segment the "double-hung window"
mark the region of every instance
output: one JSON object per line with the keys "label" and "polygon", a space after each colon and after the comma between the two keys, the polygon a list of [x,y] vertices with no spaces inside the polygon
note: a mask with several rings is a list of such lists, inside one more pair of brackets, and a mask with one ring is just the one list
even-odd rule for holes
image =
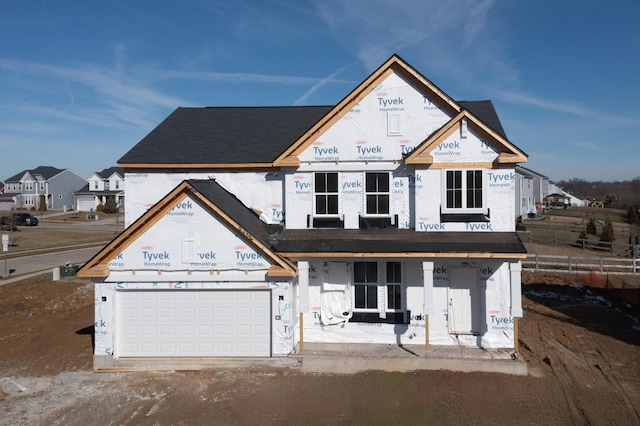
{"label": "double-hung window", "polygon": [[319,172],[314,174],[314,193],[315,203],[314,210],[315,216],[338,216],[338,173],[334,172]]}
{"label": "double-hung window", "polygon": [[370,310],[375,311],[378,307],[378,266],[377,262],[354,262],[354,289],[355,293],[354,302],[354,308],[357,310]]}
{"label": "double-hung window", "polygon": [[366,215],[371,216],[388,216],[390,212],[389,204],[390,196],[390,178],[389,173],[383,172],[369,172],[365,174],[365,207]]}
{"label": "double-hung window", "polygon": [[[354,314],[351,321],[357,322],[378,323],[406,323],[405,305],[403,301],[402,280],[402,271],[401,262],[387,262],[383,264],[373,261],[363,261],[353,263],[354,284],[353,303]],[[386,266],[383,271],[382,266]]]}
{"label": "double-hung window", "polygon": [[402,277],[401,262],[386,262],[387,302],[387,310],[392,311],[402,310],[402,296],[401,289]]}
{"label": "double-hung window", "polygon": [[445,190],[444,211],[450,213],[480,213],[486,210],[485,207],[483,185],[483,170],[447,170],[445,180]]}

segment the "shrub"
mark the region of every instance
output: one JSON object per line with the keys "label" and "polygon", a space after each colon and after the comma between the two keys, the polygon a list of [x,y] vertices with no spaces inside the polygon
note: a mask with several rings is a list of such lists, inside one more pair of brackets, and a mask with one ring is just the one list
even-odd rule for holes
{"label": "shrub", "polygon": [[637,209],[635,205],[630,205],[628,209],[627,215],[629,223],[634,224],[638,221],[638,214]]}
{"label": "shrub", "polygon": [[592,218],[590,218],[586,226],[586,233],[589,234],[595,235],[597,234],[597,230],[595,220]]}
{"label": "shrub", "polygon": [[606,220],[600,236],[600,241],[603,242],[613,242],[615,239],[613,226],[611,221],[608,217]]}
{"label": "shrub", "polygon": [[117,213],[118,208],[116,203],[114,199],[108,199],[104,206],[102,211],[107,214],[110,214]]}
{"label": "shrub", "polygon": [[99,204],[96,208],[96,212],[103,212],[105,206],[103,204]]}

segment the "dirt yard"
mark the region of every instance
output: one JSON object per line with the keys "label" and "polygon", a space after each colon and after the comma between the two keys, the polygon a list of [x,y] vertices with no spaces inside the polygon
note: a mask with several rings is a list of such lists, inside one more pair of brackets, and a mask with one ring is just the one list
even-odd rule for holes
{"label": "dirt yard", "polygon": [[577,424],[640,424],[640,314],[638,309],[608,298],[597,290],[584,288],[575,276],[525,274],[525,317],[520,323],[520,353],[528,363],[530,375],[525,377],[496,374],[437,371],[398,373],[369,372],[353,375],[306,375],[293,370],[272,370],[268,369],[125,373],[93,373],[91,369],[93,298],[92,283],[81,280],[51,282],[37,281],[0,286],[0,425],[169,425],[192,424],[232,425],[257,424],[523,424],[556,425]]}

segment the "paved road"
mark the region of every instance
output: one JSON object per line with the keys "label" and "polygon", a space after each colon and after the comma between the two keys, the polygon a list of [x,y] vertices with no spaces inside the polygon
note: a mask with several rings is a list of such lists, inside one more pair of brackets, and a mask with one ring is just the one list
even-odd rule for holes
{"label": "paved road", "polygon": [[[55,267],[61,266],[68,262],[75,264],[79,264],[84,263],[96,254],[103,246],[97,246],[99,247],[85,248],[37,255],[33,255],[16,258],[6,259],[6,264],[4,257],[0,251],[0,276],[5,277],[8,275],[8,270],[15,269],[14,275],[21,275],[45,271],[50,271]],[[7,283],[8,279],[0,279],[0,285]]]}

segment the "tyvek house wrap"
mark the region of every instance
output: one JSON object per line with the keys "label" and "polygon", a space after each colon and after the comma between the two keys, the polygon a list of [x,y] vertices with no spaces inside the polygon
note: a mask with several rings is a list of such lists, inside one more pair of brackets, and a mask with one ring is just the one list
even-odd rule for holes
{"label": "tyvek house wrap", "polygon": [[323,274],[324,278],[321,290],[321,321],[323,325],[339,324],[343,323],[352,317],[351,300],[351,289],[350,285],[351,269],[346,262],[325,262],[323,269]]}
{"label": "tyvek house wrap", "polygon": [[269,224],[276,224],[281,222],[284,216],[282,202],[282,187],[283,175],[278,172],[266,172],[246,173],[125,173],[125,189],[126,193],[125,202],[125,226],[129,226],[157,202],[184,180],[195,179],[215,179],[224,189],[233,194],[247,207],[255,211],[261,212],[260,219]]}
{"label": "tyvek house wrap", "polygon": [[219,221],[189,196],[181,201],[151,228],[144,233],[107,264],[112,271],[135,270],[168,270],[172,271],[203,270],[266,270],[272,265],[237,235]]}
{"label": "tyvek house wrap", "polygon": [[367,95],[353,108],[328,129],[307,149],[299,157],[301,162],[358,162],[399,161],[451,118],[400,76],[395,73],[390,75]]}

